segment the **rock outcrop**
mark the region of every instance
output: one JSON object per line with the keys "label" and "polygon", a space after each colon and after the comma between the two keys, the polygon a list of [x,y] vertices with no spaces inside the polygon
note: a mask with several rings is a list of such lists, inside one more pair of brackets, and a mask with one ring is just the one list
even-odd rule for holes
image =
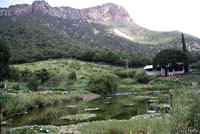
{"label": "rock outcrop", "polygon": [[17,16],[30,13],[39,12],[40,12],[61,18],[66,19],[85,19],[89,20],[106,21],[116,21],[120,22],[133,23],[133,21],[126,10],[122,7],[114,4],[112,3],[102,4],[104,5],[89,8],[83,9],[76,9],[69,7],[51,7],[47,2],[43,1],[34,1],[32,5],[24,4],[19,5],[11,6],[8,8],[0,8],[0,16]]}

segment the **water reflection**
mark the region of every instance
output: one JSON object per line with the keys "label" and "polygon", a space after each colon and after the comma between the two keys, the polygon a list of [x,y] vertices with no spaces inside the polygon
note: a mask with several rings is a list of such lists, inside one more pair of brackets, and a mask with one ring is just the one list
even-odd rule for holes
{"label": "water reflection", "polygon": [[[164,108],[160,108],[161,105],[169,106],[169,96],[168,94],[162,95],[164,94],[153,94],[153,93],[146,95],[142,94],[138,95],[137,94],[127,95],[107,97],[103,97],[89,102],[83,102],[83,101],[64,104],[60,105],[52,106],[34,110],[29,112],[30,113],[20,116],[16,117],[9,121],[9,123],[8,127],[15,127],[27,125],[64,125],[75,124],[81,122],[93,120],[101,120],[116,119],[120,120],[127,119],[131,119],[132,116],[147,114],[149,110],[150,111],[158,112],[161,111],[167,112],[168,111]],[[64,116],[71,115],[75,115],[77,114],[96,114],[96,117],[91,119],[85,120],[60,120],[59,118]],[[98,110],[84,110],[87,109],[95,109],[93,108],[98,108]]]}

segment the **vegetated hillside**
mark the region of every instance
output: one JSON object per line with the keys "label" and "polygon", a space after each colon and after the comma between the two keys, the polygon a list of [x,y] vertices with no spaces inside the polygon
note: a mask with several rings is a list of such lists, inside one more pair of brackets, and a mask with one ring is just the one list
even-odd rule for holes
{"label": "vegetated hillside", "polygon": [[[88,82],[91,76],[95,77],[100,74],[104,73],[105,74],[113,74],[118,75],[124,78],[127,78],[127,72],[126,68],[112,66],[110,65],[104,65],[87,62],[71,59],[52,59],[54,60],[49,60],[36,62],[28,63],[17,65],[13,65],[11,66],[18,70],[19,71],[13,72],[12,73],[12,80],[9,81],[12,81],[25,82],[32,76],[31,71],[32,73],[36,71],[41,70],[45,68],[49,73],[49,77],[50,77],[46,84],[46,86],[52,89],[64,89],[69,88],[72,90],[81,90],[88,89]],[[140,72],[143,70],[141,69],[135,69],[131,68],[133,69],[129,69],[129,76],[130,78],[134,78],[136,72]],[[76,75],[77,80],[74,80],[73,83],[69,84],[70,80],[68,82],[70,74],[74,72]],[[122,83],[122,87],[120,87],[120,90],[123,90],[125,88]],[[7,85],[10,86],[11,89],[12,87],[11,83]],[[19,87],[25,88],[23,84]],[[23,72],[20,74],[19,70]],[[132,81],[130,82],[134,81],[136,80],[130,80]],[[70,85],[70,87],[66,86]]]}
{"label": "vegetated hillside", "polygon": [[[125,9],[121,7],[111,3],[100,6],[84,9],[75,9],[68,7],[62,7],[58,8],[52,7],[47,3],[43,1],[37,1],[30,5],[18,5],[9,7],[8,9],[0,8],[0,36],[7,38],[12,46],[12,62],[17,63],[29,62],[44,59],[53,58],[70,57],[81,58],[81,54],[89,50],[93,51],[94,53],[98,53],[97,50],[102,50],[107,49],[116,52],[133,54],[138,52],[144,55],[155,54],[161,49],[173,47],[179,49],[181,48],[181,36],[180,32],[156,32],[143,28],[136,24],[134,22],[130,17]],[[188,50],[196,52],[200,52],[200,39],[194,37],[189,35],[185,35]]]}

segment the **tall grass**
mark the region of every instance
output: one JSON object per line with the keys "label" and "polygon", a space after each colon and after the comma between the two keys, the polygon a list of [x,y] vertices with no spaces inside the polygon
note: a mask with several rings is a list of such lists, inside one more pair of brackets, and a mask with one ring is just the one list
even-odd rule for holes
{"label": "tall grass", "polygon": [[186,129],[191,128],[200,130],[200,96],[199,94],[185,93],[175,92],[177,93],[173,94],[172,106],[171,113],[172,126],[175,128],[180,129]]}
{"label": "tall grass", "polygon": [[41,107],[58,104],[59,102],[64,103],[73,101],[77,101],[82,99],[82,97],[81,95],[77,93],[73,93],[65,95],[61,94],[43,94],[38,92],[34,92],[34,93],[25,94],[15,95],[16,96],[3,94],[1,96],[0,104],[1,102],[3,116],[7,118],[12,117],[18,114],[18,113],[22,113],[26,111],[40,107]]}
{"label": "tall grass", "polygon": [[151,118],[153,119],[141,119],[137,120],[121,121],[114,120],[112,121],[100,121],[88,123],[87,125],[84,125],[78,128],[79,131],[84,134],[130,134],[130,133],[134,134],[138,133],[137,134],[141,133],[144,134],[170,134],[170,127],[168,122],[167,119]]}

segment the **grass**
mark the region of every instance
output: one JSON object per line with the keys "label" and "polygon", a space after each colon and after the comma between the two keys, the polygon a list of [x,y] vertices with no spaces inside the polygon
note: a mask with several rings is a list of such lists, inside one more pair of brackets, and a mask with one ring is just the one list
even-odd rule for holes
{"label": "grass", "polygon": [[180,92],[175,92],[173,95],[172,106],[173,106],[171,110],[171,119],[174,127],[178,129],[195,129],[200,130],[200,115],[199,113],[200,109],[200,105],[199,107],[200,101],[199,94],[189,93],[183,93],[179,91]]}
{"label": "grass", "polygon": [[[126,68],[119,67],[115,67],[110,65],[105,65],[97,64],[89,62],[85,62],[77,60],[71,59],[58,59],[54,60],[50,60],[31,63],[22,64],[18,65],[13,65],[13,67],[23,70],[27,69],[31,71],[39,70],[44,68],[48,70],[52,75],[50,79],[48,80],[45,88],[41,86],[39,90],[58,90],[62,91],[66,90],[70,91],[79,91],[84,93],[88,93],[88,82],[91,75],[95,75],[103,73],[109,73],[117,75],[120,77],[120,82],[119,80],[117,92],[141,91],[152,90],[162,90],[177,89],[177,90],[182,88],[183,89],[186,87],[191,87],[192,90],[192,82],[199,82],[200,84],[200,76],[199,78],[200,73],[198,72],[189,73],[186,75],[171,79],[168,80],[157,77],[150,77],[151,82],[148,84],[142,84],[138,82],[136,76],[135,78],[135,74],[139,73],[143,70],[141,69],[136,69],[130,68],[129,71],[129,78],[126,78]],[[10,84],[8,81],[8,89],[12,89],[14,85],[19,84],[20,88],[23,89],[27,89],[26,87],[26,83],[20,82],[15,83],[11,82]],[[76,72],[76,74],[77,80],[76,80],[69,84],[68,77],[72,72]],[[178,83],[176,82],[178,79]]]}
{"label": "grass", "polygon": [[199,112],[200,108],[199,103],[200,105],[200,100],[199,95],[197,95],[190,93],[184,93],[181,91],[179,91],[172,94],[172,107],[170,111],[170,116],[164,116],[156,117],[156,116],[152,118],[140,118],[133,120],[114,120],[100,121],[90,122],[84,125],[79,126],[78,129],[81,133],[86,134],[130,134],[162,134],[171,134],[171,131],[174,130],[178,131],[179,130],[189,130],[187,129],[193,130],[200,131],[200,116]]}
{"label": "grass", "polygon": [[[132,77],[128,79],[130,80],[124,80],[127,74],[126,73],[126,68],[121,67],[117,67],[109,65],[105,65],[97,64],[89,62],[85,62],[77,60],[71,59],[57,59],[55,60],[50,60],[37,62],[22,64],[17,65],[13,65],[13,67],[20,69],[18,70],[23,70],[27,69],[33,72],[33,71],[40,70],[44,68],[50,72],[51,76],[51,77],[47,82],[45,89],[43,88],[45,87],[40,87],[40,90],[43,90],[48,89],[46,90],[56,89],[67,90],[65,89],[72,90],[88,90],[88,82],[91,75],[95,75],[103,73],[109,73],[117,75],[124,75],[121,79],[125,85],[137,83],[136,79],[134,77],[135,73],[139,71],[141,71],[141,69],[134,69],[130,68],[129,71],[129,76],[131,76]],[[78,79],[69,84],[68,78],[69,76],[72,72],[75,72]],[[21,83],[18,83],[21,89],[26,89],[26,83],[19,82]],[[16,84],[16,83],[11,82],[13,83],[8,83],[8,89],[12,89],[14,84]],[[119,74],[115,72],[120,72],[120,74]]]}
{"label": "grass", "polygon": [[151,119],[141,119],[137,120],[121,121],[116,120],[108,121],[98,121],[89,123],[78,128],[79,131],[84,134],[141,134],[139,133],[146,134],[170,134],[170,127],[169,123],[167,119],[153,118]]}
{"label": "grass", "polygon": [[22,114],[27,111],[40,107],[55,105],[59,103],[63,103],[75,101],[82,100],[82,95],[79,93],[75,92],[65,95],[64,96],[62,92],[58,92],[54,91],[52,92],[33,92],[29,93],[11,94],[2,94],[0,103],[1,102],[3,118],[9,118],[17,115],[18,114]]}
{"label": "grass", "polygon": [[[173,96],[172,102],[171,117],[167,118],[155,118],[124,121],[115,120],[111,121],[102,121],[90,122],[78,127],[78,129],[81,133],[88,134],[124,134],[131,133],[135,134],[140,132],[144,132],[146,134],[150,134],[154,133],[159,134],[170,134],[172,129],[175,128],[187,129],[190,128],[196,129],[200,129],[198,125],[200,117],[199,116],[199,95],[195,95],[190,93],[182,93],[186,91],[189,92],[198,91],[200,90],[200,86],[194,87],[192,86],[192,82],[200,83],[200,72],[195,72],[186,74],[186,75],[168,79],[164,78],[156,77],[150,78],[151,81],[147,84],[140,84],[134,76],[136,73],[141,71],[141,69],[129,69],[129,71],[135,73],[130,78],[126,78],[126,68],[109,66],[110,65],[103,65],[69,59],[60,59],[56,60],[50,60],[24,64],[18,65],[12,65],[21,70],[28,69],[32,71],[39,70],[45,68],[50,72],[57,75],[53,78],[47,83],[47,87],[40,87],[41,90],[48,91],[45,95],[40,92],[30,92],[26,87],[26,83],[18,82],[8,82],[8,89],[3,92],[3,99],[1,99],[3,106],[4,117],[12,117],[18,113],[22,113],[28,110],[33,109],[37,107],[42,107],[56,104],[60,101],[65,102],[80,100],[82,94],[90,93],[87,86],[90,76],[101,73],[107,73],[116,74],[117,71],[122,70],[117,74],[120,78],[118,87],[116,92],[133,92],[138,91],[161,90],[166,90],[173,89],[177,91]],[[66,80],[71,72],[76,72],[77,80],[73,84],[68,87]],[[19,84],[21,90],[15,90],[11,88],[16,84]],[[66,90],[70,92],[70,94],[66,95],[61,94]],[[13,92],[14,94],[9,95],[9,94],[4,92]],[[54,82],[58,80],[58,83]]]}

